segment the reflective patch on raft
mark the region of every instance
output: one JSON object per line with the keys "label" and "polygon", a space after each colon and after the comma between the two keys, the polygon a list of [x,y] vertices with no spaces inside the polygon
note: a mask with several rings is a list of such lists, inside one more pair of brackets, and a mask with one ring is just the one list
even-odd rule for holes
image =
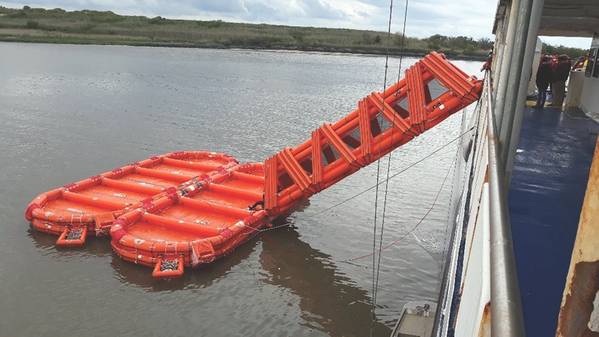
{"label": "reflective patch on raft", "polygon": [[179,267],[179,261],[177,260],[165,260],[161,263],[160,267],[160,271],[173,271],[178,269]]}
{"label": "reflective patch on raft", "polygon": [[66,240],[76,240],[80,239],[83,232],[84,231],[80,228],[78,228],[70,230],[66,236]]}
{"label": "reflective patch on raft", "polygon": [[[84,211],[78,209],[72,208],[70,208],[70,207],[65,210],[76,213],[84,213]],[[51,214],[52,214],[52,212],[48,212]]]}

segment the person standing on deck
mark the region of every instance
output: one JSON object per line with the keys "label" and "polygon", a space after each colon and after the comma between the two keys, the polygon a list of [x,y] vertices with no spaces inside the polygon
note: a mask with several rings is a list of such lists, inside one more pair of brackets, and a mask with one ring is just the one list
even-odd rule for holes
{"label": "person standing on deck", "polygon": [[570,58],[566,55],[560,55],[558,59],[558,63],[555,70],[553,78],[552,87],[552,95],[553,97],[552,106],[558,107],[562,106],[565,94],[565,83],[568,79],[571,68],[571,63]]}
{"label": "person standing on deck", "polygon": [[536,108],[541,109],[544,107],[547,93],[548,85],[552,82],[553,72],[551,64],[551,58],[545,55],[542,58],[537,71],[536,78],[536,84],[538,92],[537,99]]}

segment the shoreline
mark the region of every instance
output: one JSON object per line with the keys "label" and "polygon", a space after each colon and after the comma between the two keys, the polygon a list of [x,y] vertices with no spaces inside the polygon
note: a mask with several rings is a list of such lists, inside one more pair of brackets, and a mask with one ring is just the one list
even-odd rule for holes
{"label": "shoreline", "polygon": [[[84,39],[68,39],[60,38],[56,39],[40,38],[33,36],[12,36],[0,35],[0,42],[15,43],[65,44],[66,45],[87,45],[110,46],[151,47],[182,48],[235,50],[276,51],[307,52],[326,53],[333,53],[353,55],[378,56],[386,56],[386,50],[381,50],[366,48],[338,47],[332,46],[305,46],[301,47],[279,46],[257,46],[237,45],[205,44],[155,41],[157,42],[138,41],[103,41]],[[451,53],[442,51],[447,57],[454,60],[475,61],[485,61],[487,57],[480,55],[468,55]],[[401,53],[390,50],[388,55],[391,57],[408,56],[406,57],[421,57],[426,55],[431,51],[418,51],[408,50]]]}

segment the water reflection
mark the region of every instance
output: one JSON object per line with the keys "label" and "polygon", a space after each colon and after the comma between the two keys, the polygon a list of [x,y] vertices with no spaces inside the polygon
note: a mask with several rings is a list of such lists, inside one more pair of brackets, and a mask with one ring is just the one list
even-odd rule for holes
{"label": "water reflection", "polygon": [[108,237],[88,237],[86,240],[85,246],[81,248],[60,248],[56,246],[57,236],[51,235],[44,233],[38,232],[31,228],[29,228],[27,234],[32,240],[36,248],[49,255],[66,256],[79,256],[83,257],[96,256],[104,256],[112,254],[112,251],[110,247],[110,241]]}
{"label": "water reflection", "polygon": [[[349,277],[339,272],[330,256],[315,249],[300,239],[300,235],[293,226],[266,232],[243,244],[231,254],[211,264],[192,270],[187,270],[182,278],[158,281],[151,276],[151,269],[122,260],[112,252],[107,238],[89,238],[84,248],[72,250],[57,249],[55,245],[56,237],[31,230],[28,233],[36,247],[59,257],[70,256],[105,256],[112,253],[111,265],[116,279],[126,285],[133,285],[150,292],[168,292],[183,290],[208,288],[229,274],[233,268],[248,260],[252,254],[262,246],[258,259],[260,264],[253,271],[260,274],[259,281],[287,289],[300,298],[299,305],[304,326],[324,332],[331,336],[365,336],[370,334],[370,298],[367,291],[356,286]],[[389,328],[377,320],[373,327],[375,336],[387,336],[390,332]],[[289,224],[289,218],[275,223],[275,227]]]}
{"label": "water reflection", "polygon": [[167,280],[157,280],[151,276],[151,269],[147,267],[136,265],[130,262],[124,261],[114,254],[111,264],[115,271],[116,277],[124,283],[135,285],[152,292],[159,291],[170,291],[186,289],[198,289],[210,287],[213,284],[230,273],[233,268],[248,258],[255,250],[259,240],[255,238],[237,248],[233,253],[218,260],[213,263],[191,270],[187,268],[182,278]]}
{"label": "water reflection", "polygon": [[68,248],[60,248],[55,245],[56,240],[55,236],[29,229],[28,234],[37,248],[47,255],[59,258],[75,256],[79,258],[92,257],[99,257],[112,255],[111,265],[114,270],[114,276],[124,284],[134,285],[149,291],[171,291],[175,290],[204,288],[208,287],[229,273],[232,268],[248,258],[255,249],[258,243],[258,237],[254,238],[239,247],[231,254],[222,258],[211,264],[191,270],[187,269],[183,277],[176,279],[159,281],[151,276],[152,269],[123,260],[115,254],[110,247],[110,239],[106,237],[89,237],[84,247],[78,249]]}
{"label": "water reflection", "polygon": [[[368,336],[370,332],[370,318],[371,312],[370,298],[367,291],[355,286],[354,282],[348,277],[338,271],[330,256],[312,248],[309,244],[300,239],[300,234],[292,227],[266,232],[261,239],[263,243],[263,250],[259,257],[263,269],[269,272],[269,277],[264,281],[271,284],[287,288],[300,298],[300,307],[305,324],[311,328],[321,330],[332,336]],[[389,328],[377,320],[374,325],[375,336],[387,336],[391,333]]]}

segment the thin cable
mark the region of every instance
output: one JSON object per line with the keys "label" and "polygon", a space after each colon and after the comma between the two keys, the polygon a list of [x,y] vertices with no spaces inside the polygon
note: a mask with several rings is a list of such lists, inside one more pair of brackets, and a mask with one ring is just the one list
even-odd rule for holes
{"label": "thin cable", "polygon": [[[384,234],[384,229],[385,223],[389,184],[389,176],[391,168],[392,156],[392,150],[388,155],[386,175],[384,191],[383,211],[379,239],[379,244],[378,259],[376,271],[375,284],[374,301],[376,304],[380,272],[380,265],[382,256],[382,246]],[[400,56],[398,72],[398,81],[402,69],[403,53],[405,38],[405,33],[407,17],[408,4],[408,0],[406,0],[406,4],[404,12],[404,18],[402,34],[402,41],[400,49]],[[392,144],[395,136],[395,128],[392,128],[391,134]],[[393,116],[393,123],[395,126],[396,113]],[[389,27],[389,39],[390,37],[390,25]],[[387,74],[387,71],[385,71],[385,78]],[[393,2],[391,1],[391,7]],[[386,85],[386,78],[385,83]]]}
{"label": "thin cable", "polygon": [[[377,162],[376,190],[374,208],[373,231],[373,257],[372,262],[373,266],[372,293],[372,305],[371,309],[372,317],[370,329],[370,336],[373,336],[376,308],[376,294],[378,283],[378,271],[376,274],[374,268],[376,261],[375,255],[376,255],[377,222],[379,185],[380,183],[380,157]],[[389,58],[389,45],[391,38],[391,30],[393,10],[393,0],[390,0],[389,11],[388,25],[386,49],[384,74],[383,89],[383,93],[386,91],[387,85],[388,68]]]}
{"label": "thin cable", "polygon": [[374,207],[373,232],[372,260],[373,269],[372,270],[372,292],[373,296],[372,299],[371,312],[371,316],[370,337],[372,337],[373,333],[375,317],[375,309],[376,305],[375,292],[376,292],[375,285],[375,272],[374,268],[375,262],[376,242],[377,224],[378,202],[378,198],[380,181],[380,158],[377,160],[376,187]]}
{"label": "thin cable", "polygon": [[[450,223],[456,220],[450,221],[450,216],[454,213],[452,209],[454,206],[454,187],[456,184],[456,174],[460,174],[457,171],[457,160],[459,155],[460,147],[457,145],[454,161],[455,166],[454,169],[456,171],[454,174],[454,181],[451,187],[449,198],[449,205],[447,209],[445,229],[443,237],[442,258],[439,267],[439,274],[438,278],[440,278],[444,268],[443,267],[442,261],[444,261],[446,256],[446,248],[448,245],[447,241]],[[462,124],[460,128],[461,129],[463,128],[464,118]],[[462,182],[460,181],[460,187]]]}
{"label": "thin cable", "polygon": [[[449,168],[445,177],[438,192],[437,192],[433,202],[429,209],[426,212],[420,219],[409,231],[405,233],[397,239],[383,246],[381,250],[385,250],[391,247],[400,242],[408,235],[415,231],[423,222],[428,216],[437,204],[440,195],[446,182],[450,172],[454,170],[452,170],[453,165]],[[370,254],[366,254],[359,256],[340,261],[341,262],[351,262],[369,257],[372,255]]]}
{"label": "thin cable", "polygon": [[[458,206],[461,207],[463,192],[459,192],[459,200],[455,201],[459,204],[453,205],[454,193],[454,186],[452,185],[450,196],[452,202],[451,206],[454,209],[448,208],[446,221],[447,221],[444,237],[444,241],[442,255],[442,261],[445,261],[449,252],[449,242],[450,238],[449,233],[449,227],[452,222],[455,226],[457,220],[455,216]],[[472,139],[473,139],[470,151],[472,154],[472,160],[475,161],[474,153],[476,153],[476,141],[480,132],[481,112],[480,114],[481,99],[479,99],[473,110],[473,117],[476,116],[476,122],[474,126],[476,131]],[[460,178],[458,186],[463,186],[466,178],[466,173],[468,169],[468,165],[464,165],[461,172],[459,172]],[[439,277],[445,272],[446,265],[444,265],[440,268]],[[456,152],[456,161],[459,154],[459,146]],[[468,164],[468,158],[465,159],[465,164]],[[450,215],[454,216],[450,222]],[[463,114],[466,114],[466,109],[464,109]],[[464,128],[462,124],[461,129]],[[485,78],[486,80],[486,73]]]}
{"label": "thin cable", "polygon": [[[433,261],[437,263],[439,269],[442,270],[443,260],[439,261],[435,258],[433,253],[428,250],[422,243],[426,241],[419,238],[415,231],[411,233],[411,234],[414,239],[414,242],[422,249],[433,259]],[[456,154],[450,168],[452,171],[451,175],[455,176],[457,172],[457,160],[458,158]],[[449,205],[446,209],[450,210],[452,203],[452,197],[454,189],[455,181],[450,185],[450,192]],[[449,213],[446,220],[446,230],[448,226]],[[444,257],[444,249],[443,247],[441,252]],[[447,234],[445,233],[443,237],[445,238]],[[442,277],[439,273],[438,278]],[[445,242],[445,240],[442,241]]]}
{"label": "thin cable", "polygon": [[405,41],[406,37],[405,35],[407,19],[409,3],[409,0],[405,0],[405,6],[403,23],[402,32],[402,36],[400,48],[400,60],[398,68],[398,71],[397,82],[399,82],[401,78],[402,64],[405,45]]}

